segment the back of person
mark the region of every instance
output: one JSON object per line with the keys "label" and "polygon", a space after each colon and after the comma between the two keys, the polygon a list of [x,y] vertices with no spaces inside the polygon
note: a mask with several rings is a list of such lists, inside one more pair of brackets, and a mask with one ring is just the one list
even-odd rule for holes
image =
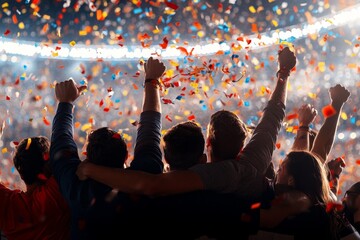
{"label": "back of person", "polygon": [[44,137],[33,137],[21,141],[17,147],[14,159],[14,164],[20,175],[26,185],[27,191],[13,190],[7,188],[0,183],[0,228],[8,240],[15,239],[41,239],[66,240],[70,238],[70,210],[65,200],[61,194],[58,185],[47,168],[47,164],[49,147],[49,141]]}

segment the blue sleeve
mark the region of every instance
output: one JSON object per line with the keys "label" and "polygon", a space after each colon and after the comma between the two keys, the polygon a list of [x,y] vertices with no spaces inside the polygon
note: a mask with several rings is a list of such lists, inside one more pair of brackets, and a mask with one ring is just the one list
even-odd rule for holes
{"label": "blue sleeve", "polygon": [[86,197],[89,194],[84,194],[84,191],[88,191],[84,187],[88,181],[80,181],[76,175],[76,171],[80,161],[78,154],[77,146],[73,138],[73,105],[69,103],[59,103],[56,114],[53,120],[50,153],[50,163],[54,176],[58,183],[62,194],[68,201],[89,201]]}
{"label": "blue sleeve", "polygon": [[139,170],[155,174],[164,172],[163,171],[162,153],[160,148],[161,130],[161,113],[154,111],[146,111],[141,113],[139,126],[137,130],[137,134],[136,143],[134,151],[134,158],[130,165],[129,169],[135,170]]}

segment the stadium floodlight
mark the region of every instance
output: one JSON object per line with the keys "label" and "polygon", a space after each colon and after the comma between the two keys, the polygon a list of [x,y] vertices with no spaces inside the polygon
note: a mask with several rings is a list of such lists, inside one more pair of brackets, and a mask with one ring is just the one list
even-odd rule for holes
{"label": "stadium floodlight", "polygon": [[[27,41],[16,40],[0,37],[0,51],[2,54],[1,61],[11,60],[13,55],[57,59],[84,60],[89,60],[100,59],[112,61],[120,61],[134,59],[147,58],[154,54],[166,59],[170,59],[177,58],[185,54],[202,55],[213,55],[221,51],[228,52],[231,48],[226,42],[216,43],[203,43],[196,45],[189,45],[185,47],[181,47],[174,45],[170,45],[165,49],[161,49],[159,45],[148,48],[144,48],[141,46],[126,46],[120,47],[117,45],[108,45],[104,46],[77,44],[71,47],[66,44],[46,44]],[[360,3],[343,10],[318,19],[313,24],[303,23],[296,25],[271,31],[267,33],[249,35],[243,37],[242,41],[237,40],[239,36],[233,36],[233,41],[236,41],[244,49],[250,49],[254,50],[271,46],[283,42],[292,42],[298,39],[306,37],[310,34],[316,34],[325,29],[329,30],[347,24],[356,20],[360,19]]]}

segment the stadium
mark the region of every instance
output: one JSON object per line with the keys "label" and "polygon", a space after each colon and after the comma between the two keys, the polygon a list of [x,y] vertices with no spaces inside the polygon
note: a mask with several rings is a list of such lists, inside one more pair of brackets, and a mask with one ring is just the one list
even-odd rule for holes
{"label": "stadium", "polygon": [[16,144],[23,137],[39,135],[50,136],[57,103],[54,94],[54,85],[71,77],[80,85],[88,84],[88,90],[76,101],[75,113],[74,134],[80,153],[84,152],[83,146],[88,132],[97,127],[108,126],[117,130],[126,140],[131,160],[141,108],[144,76],[144,62],[151,56],[162,59],[167,68],[162,80],[163,88],[161,93],[162,109],[162,133],[175,124],[192,119],[201,126],[205,137],[211,113],[223,109],[232,111],[242,118],[250,128],[256,126],[276,80],[278,50],[289,45],[296,53],[298,63],[290,78],[286,114],[273,156],[275,169],[291,148],[299,123],[295,114],[302,104],[312,103],[319,113],[311,127],[318,131],[326,117],[324,109],[330,102],[329,88],[338,84],[345,86],[352,93],[341,114],[334,144],[329,159],[343,157],[346,163],[340,178],[339,199],[352,184],[360,180],[360,146],[359,137],[360,53],[360,4],[359,0],[285,1],[272,0],[262,1],[238,0],[205,1],[201,0],[173,1],[65,0],[46,1],[42,0],[1,0],[0,31],[0,108],[2,113],[0,119],[1,181],[11,188],[24,187],[12,163],[12,157]]}

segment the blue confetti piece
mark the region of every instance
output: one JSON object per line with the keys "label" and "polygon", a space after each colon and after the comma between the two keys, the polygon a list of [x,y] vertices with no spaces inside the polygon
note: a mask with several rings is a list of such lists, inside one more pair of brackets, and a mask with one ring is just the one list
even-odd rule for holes
{"label": "blue confetti piece", "polygon": [[86,83],[85,80],[81,80],[79,83],[81,84],[79,85],[84,85]]}
{"label": "blue confetti piece", "polygon": [[206,105],[202,105],[201,109],[204,111],[208,110],[207,109],[207,106]]}
{"label": "blue confetti piece", "polygon": [[215,65],[216,67],[220,67],[221,63],[219,62],[218,61]]}
{"label": "blue confetti piece", "polygon": [[190,29],[192,32],[196,32],[197,30],[198,29],[194,26],[191,26]]}
{"label": "blue confetti piece", "polygon": [[249,101],[245,101],[244,104],[245,107],[249,107],[250,106],[250,102]]}
{"label": "blue confetti piece", "polygon": [[105,73],[109,72],[109,68],[107,67],[106,66],[103,70],[104,74]]}
{"label": "blue confetti piece", "polygon": [[169,33],[170,28],[171,27],[167,26],[163,28],[163,34],[165,35]]}
{"label": "blue confetti piece", "polygon": [[272,8],[273,12],[276,12],[278,10],[278,6],[277,5]]}
{"label": "blue confetti piece", "polygon": [[118,103],[122,100],[119,99],[115,99],[115,103]]}
{"label": "blue confetti piece", "polygon": [[248,76],[247,78],[246,76],[245,83],[249,83],[250,81],[250,76]]}
{"label": "blue confetti piece", "polygon": [[204,4],[201,6],[201,10],[206,10],[207,8],[208,7]]}
{"label": "blue confetti piece", "polygon": [[204,103],[204,100],[200,100],[199,102],[200,104]]}
{"label": "blue confetti piece", "polygon": [[191,76],[190,80],[193,81],[197,80],[196,79],[196,77],[195,76]]}
{"label": "blue confetti piece", "polygon": [[134,15],[135,14],[138,14],[142,12],[142,8],[137,8],[133,10]]}
{"label": "blue confetti piece", "polygon": [[112,80],[115,80],[116,79],[116,75],[114,74],[112,74]]}
{"label": "blue confetti piece", "polygon": [[180,95],[176,97],[176,100],[180,100],[184,97],[181,95]]}
{"label": "blue confetti piece", "polygon": [[228,50],[224,52],[224,55],[228,55],[232,52],[229,50]]}
{"label": "blue confetti piece", "polygon": [[286,153],[283,149],[280,153],[281,156],[285,156],[286,154]]}
{"label": "blue confetti piece", "polygon": [[352,124],[356,124],[356,118],[355,117],[351,117],[350,120],[351,125]]}
{"label": "blue confetti piece", "polygon": [[20,78],[21,81],[24,81],[25,79],[24,75],[23,77],[22,75]]}
{"label": "blue confetti piece", "polygon": [[14,173],[15,171],[15,167],[13,165],[11,168],[11,173]]}

